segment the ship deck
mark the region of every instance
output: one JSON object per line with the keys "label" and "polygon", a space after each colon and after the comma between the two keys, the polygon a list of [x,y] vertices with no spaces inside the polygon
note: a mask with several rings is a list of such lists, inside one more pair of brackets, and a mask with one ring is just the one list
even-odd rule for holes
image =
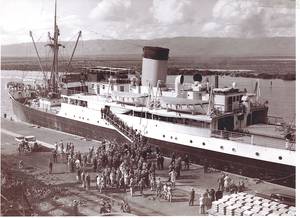
{"label": "ship deck", "polygon": [[[280,149],[286,149],[286,143],[282,129],[282,127],[273,125],[263,124],[256,124],[246,127],[244,130],[249,133],[249,135],[245,135],[241,137],[231,137],[230,140],[243,142],[252,144],[251,143],[251,135],[253,135],[253,144],[262,146],[275,148]],[[292,145],[292,149],[294,150],[296,146]]]}

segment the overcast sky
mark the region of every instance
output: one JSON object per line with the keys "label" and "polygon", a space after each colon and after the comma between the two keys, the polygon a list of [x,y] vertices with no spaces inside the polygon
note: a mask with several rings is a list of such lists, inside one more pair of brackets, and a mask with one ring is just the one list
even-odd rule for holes
{"label": "overcast sky", "polygon": [[[148,39],[165,37],[188,36],[223,37],[245,37],[249,38],[256,37],[291,36],[295,36],[295,0],[58,0],[58,23],[61,35],[59,39],[68,41],[76,39],[76,34],[79,30],[83,30],[83,39]],[[31,41],[28,32],[32,30],[37,41],[47,41],[47,31],[53,32],[54,0],[0,0],[0,27],[2,44],[10,44]]]}

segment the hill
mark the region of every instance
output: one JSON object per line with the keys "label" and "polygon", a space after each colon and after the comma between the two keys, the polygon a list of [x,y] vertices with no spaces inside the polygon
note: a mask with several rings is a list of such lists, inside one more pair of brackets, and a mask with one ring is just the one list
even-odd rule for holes
{"label": "hill", "polygon": [[[215,38],[193,37],[177,37],[175,38],[164,38],[149,40],[91,40],[81,41],[78,46],[76,53],[76,56],[94,56],[117,55],[127,54],[130,55],[142,55],[142,46],[155,46],[166,47],[170,49],[170,56],[203,56],[207,57],[224,56],[238,57],[261,56],[295,56],[295,37],[289,37],[257,38],[248,39],[236,38]],[[23,43],[19,44],[3,45],[1,47],[2,52],[1,57],[28,57],[35,56],[35,52],[32,43]],[[61,55],[66,56],[65,58],[68,58],[72,51],[75,42],[61,42],[66,48],[61,50]],[[49,47],[45,47],[45,42],[40,42],[36,44],[40,54],[43,58],[49,56]]]}

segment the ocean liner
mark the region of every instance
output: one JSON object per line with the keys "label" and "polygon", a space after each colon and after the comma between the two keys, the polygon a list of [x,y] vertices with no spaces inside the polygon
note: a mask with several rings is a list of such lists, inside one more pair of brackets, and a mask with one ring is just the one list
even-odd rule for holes
{"label": "ocean liner", "polygon": [[234,81],[230,87],[219,88],[217,75],[214,84],[202,80],[202,76],[198,74],[193,75],[194,83],[184,83],[184,75],[178,75],[172,85],[166,83],[169,49],[165,48],[145,46],[143,50],[142,67],[141,75],[128,68],[118,68],[97,66],[83,68],[81,73],[59,73],[58,68],[59,32],[56,20],[56,7],[55,5],[54,37],[49,36],[50,41],[49,45],[53,52],[53,65],[51,75],[49,79],[45,76],[45,86],[37,84],[33,86],[20,83],[10,82],[8,85],[14,113],[21,121],[97,140],[110,139],[133,142],[145,143],[154,148],[158,148],[163,154],[168,155],[172,152],[183,155],[188,154],[193,162],[222,170],[241,174],[288,186],[295,187],[295,169],[296,163],[295,140],[295,129],[271,121],[268,116],[268,102],[261,102],[259,95],[259,83],[256,84],[255,92],[251,93],[239,88]]}

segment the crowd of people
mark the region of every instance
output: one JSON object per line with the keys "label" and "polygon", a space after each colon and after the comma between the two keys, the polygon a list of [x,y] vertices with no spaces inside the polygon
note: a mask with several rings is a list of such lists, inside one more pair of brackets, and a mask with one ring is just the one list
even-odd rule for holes
{"label": "crowd of people", "polygon": [[[130,196],[144,195],[144,189],[151,190],[156,199],[164,199],[171,202],[174,196],[173,191],[176,185],[176,181],[179,177],[182,170],[188,170],[190,166],[190,159],[188,155],[182,156],[178,156],[174,153],[171,154],[171,161],[169,162],[167,180],[163,182],[156,174],[156,170],[164,170],[164,159],[158,147],[154,148],[148,145],[143,145],[136,143],[118,143],[114,141],[103,140],[97,148],[91,146],[88,152],[84,153],[76,151],[73,143],[64,144],[63,140],[56,144],[49,162],[49,173],[52,173],[53,165],[58,162],[58,158],[67,164],[67,168],[70,173],[74,173],[78,184],[88,190],[92,187],[97,189],[100,193],[105,192],[110,192],[113,188],[115,192],[125,192],[129,191]],[[235,192],[242,191],[245,187],[243,182],[239,182],[237,186],[227,174],[222,174],[217,183],[217,192],[214,189],[208,190],[204,193],[199,195],[200,213],[202,214],[211,207],[213,201],[222,198],[224,192]],[[189,205],[193,207],[195,198],[195,192],[193,189],[190,194]],[[91,179],[91,175],[95,175],[95,179]],[[95,184],[91,184],[91,181],[95,181]]]}

